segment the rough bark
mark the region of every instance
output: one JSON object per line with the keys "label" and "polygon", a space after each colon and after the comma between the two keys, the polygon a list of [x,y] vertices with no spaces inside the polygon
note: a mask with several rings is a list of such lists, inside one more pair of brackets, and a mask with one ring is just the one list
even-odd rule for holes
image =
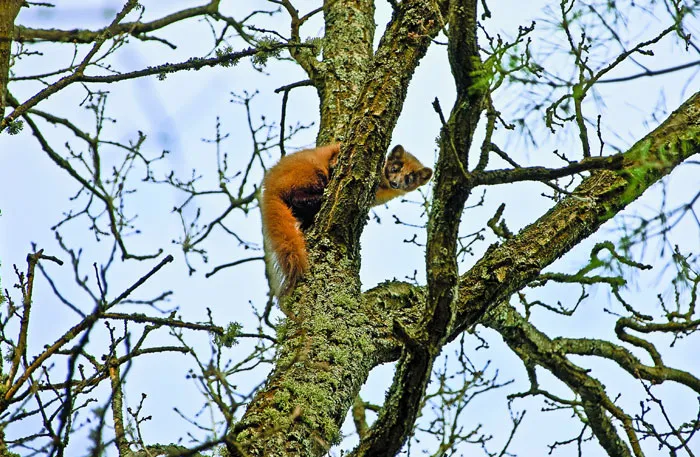
{"label": "rough bark", "polygon": [[388,148],[391,135],[403,105],[409,83],[420,60],[425,54],[432,38],[437,34],[443,21],[439,5],[435,2],[414,0],[401,3],[400,7],[387,27],[379,46],[364,75],[364,81],[356,102],[352,107],[352,115],[346,127],[346,137],[351,139],[342,149],[339,164],[329,185],[328,196],[317,218],[314,234],[321,234],[332,238],[333,245],[345,249],[355,247],[366,221],[365,216],[372,201],[384,155]]}
{"label": "rough bark", "polygon": [[[266,386],[258,393],[232,435],[229,449],[234,455],[267,456],[298,455],[321,455],[339,438],[338,429],[371,368],[397,352],[407,340],[391,334],[390,319],[379,315],[359,299],[357,244],[380,164],[414,69],[427,47],[431,33],[436,33],[440,12],[421,2],[405,2],[400,13],[395,15],[370,66],[350,120],[348,137],[354,140],[345,147],[338,172],[329,187],[330,195],[319,215],[312,241],[312,270],[306,281],[302,281],[285,310],[291,315],[280,334],[281,345],[277,365]],[[536,222],[502,245],[492,247],[476,265],[459,279],[455,321],[449,334],[450,340],[481,318],[486,310],[526,285],[544,268],[592,233],[682,161],[700,150],[700,95],[695,95],[658,128],[624,154],[622,168],[617,171],[596,171],[577,188],[573,195],[563,200]],[[392,290],[392,299],[415,305],[409,310],[393,310],[389,315],[397,318],[425,307],[425,302],[410,287],[398,292]],[[415,396],[422,393],[422,386],[405,385]],[[373,297],[382,295],[381,291],[374,290]]]}
{"label": "rough bark", "polygon": [[561,201],[534,223],[522,230],[518,235],[499,246],[492,246],[488,251],[460,280],[457,319],[451,338],[457,337],[462,331],[475,323],[487,309],[525,286],[537,276],[541,270],[563,255],[584,239],[592,234],[604,223],[641,195],[650,186],[669,173],[684,160],[700,151],[700,91],[691,97],[663,123],[622,155],[623,161],[621,168],[615,171],[596,171],[579,185],[571,195]]}
{"label": "rough bark", "polygon": [[364,81],[367,69],[373,56],[373,45],[375,26],[374,17],[375,11],[374,0],[354,0],[350,1],[324,1],[325,32],[323,52],[322,77],[317,81],[320,103],[320,125],[317,143],[322,144],[346,140],[346,128]]}
{"label": "rough bark", "polygon": [[5,109],[7,105],[7,87],[9,79],[10,62],[12,42],[12,37],[14,26],[14,22],[24,2],[21,0],[7,0],[0,3],[0,120],[4,117]]}
{"label": "rough bark", "polygon": [[[661,125],[620,156],[623,166],[618,171],[597,171],[579,185],[573,194],[559,203],[537,221],[521,231],[519,235],[501,245],[493,245],[473,268],[461,276],[457,301],[458,309],[455,324],[449,336],[450,340],[459,336],[462,331],[477,322],[496,328],[524,361],[540,362],[581,395],[583,408],[600,443],[611,455],[628,456],[631,452],[617,434],[609,413],[621,421],[634,452],[640,450],[630,426],[629,418],[611,402],[603,403],[605,398],[604,388],[599,382],[558,354],[557,346],[548,343],[534,327],[518,326],[515,318],[502,307],[494,308],[486,318],[483,313],[528,284],[539,272],[596,230],[679,164],[694,154],[700,153],[700,92],[682,105]],[[413,328],[426,306],[422,289],[390,282],[366,293],[367,302],[404,328]],[[394,388],[403,387],[406,398],[422,391],[416,383],[396,384]],[[406,338],[384,336],[387,353],[396,353],[391,344],[403,345]],[[687,378],[673,370],[670,378],[687,384]],[[418,327],[413,334],[427,331],[426,327]],[[358,453],[364,449],[365,444],[361,443]],[[651,375],[649,370],[641,371]]]}
{"label": "rough bark", "polygon": [[[437,172],[434,205],[430,217],[427,259],[428,287],[420,288],[395,283],[385,284],[361,296],[359,290],[359,241],[385,152],[414,71],[434,35],[444,24],[445,2],[410,0],[400,2],[376,54],[372,53],[374,3],[368,0],[325,1],[326,39],[323,62],[306,61],[321,96],[321,130],[318,142],[346,139],[340,163],[311,239],[313,270],[284,308],[290,318],[279,330],[280,347],[275,369],[229,438],[229,451],[234,455],[258,456],[321,455],[339,438],[339,428],[373,366],[404,355],[382,417],[358,448],[357,455],[395,455],[414,423],[435,356],[444,344],[492,311],[489,323],[501,331],[515,350],[540,359],[578,393],[592,427],[610,455],[629,455],[625,443],[619,440],[608,414],[612,406],[601,404],[601,386],[593,384],[563,357],[552,357],[552,344],[534,331],[522,332],[526,325],[494,306],[533,280],[547,266],[592,233],[690,155],[700,151],[700,95],[693,96],[662,125],[623,155],[620,171],[595,171],[576,191],[516,237],[499,246],[493,246],[472,269],[459,278],[454,257],[457,231],[464,204],[476,176],[464,173],[474,130],[480,111],[480,94],[470,93],[473,58],[478,55],[475,39],[475,1],[452,1],[449,17],[451,27],[449,52],[459,96],[443,135]],[[0,115],[5,107],[12,25],[22,1],[6,0],[0,7]],[[70,82],[85,81],[78,72],[56,91]],[[109,30],[124,33],[118,19]],[[106,29],[88,40],[106,39]],[[493,184],[501,175],[490,174]]]}
{"label": "rough bark", "polygon": [[432,205],[428,223],[428,239],[426,253],[426,264],[428,296],[426,307],[415,334],[402,327],[402,337],[407,343],[397,367],[393,382],[379,417],[352,456],[393,456],[398,453],[413,429],[414,423],[421,411],[422,399],[431,376],[433,365],[443,346],[454,315],[453,308],[459,277],[456,256],[457,240],[462,211],[470,192],[469,179],[464,169],[482,108],[485,92],[471,89],[473,75],[480,65],[476,33],[477,2],[473,0],[455,0],[450,3],[448,13],[449,30],[448,39],[448,53],[457,89],[457,97],[448,122],[441,131],[439,160],[436,165]]}
{"label": "rough bark", "polygon": [[357,250],[359,238],[378,178],[380,166],[414,71],[441,24],[440,13],[435,3],[415,0],[402,2],[399,11],[392,20],[371,62],[366,66],[362,87],[352,108],[347,137],[352,139],[345,149],[328,191],[330,195],[318,216],[311,242],[311,272],[297,287],[291,298],[282,304],[289,317],[279,335],[280,344],[276,366],[265,387],[258,392],[232,434],[229,447],[230,454],[251,456],[322,455],[340,438],[339,429],[371,368],[382,361],[386,352],[384,340],[391,332],[381,318],[362,306],[360,299]]}

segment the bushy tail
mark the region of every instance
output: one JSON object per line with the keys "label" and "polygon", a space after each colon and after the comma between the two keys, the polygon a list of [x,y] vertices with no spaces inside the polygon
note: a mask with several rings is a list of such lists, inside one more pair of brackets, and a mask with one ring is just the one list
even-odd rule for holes
{"label": "bushy tail", "polygon": [[266,263],[268,275],[275,295],[280,296],[286,294],[292,289],[296,282],[308,269],[308,258],[304,238],[298,223],[291,210],[278,196],[264,191],[261,201],[261,210],[266,256]]}

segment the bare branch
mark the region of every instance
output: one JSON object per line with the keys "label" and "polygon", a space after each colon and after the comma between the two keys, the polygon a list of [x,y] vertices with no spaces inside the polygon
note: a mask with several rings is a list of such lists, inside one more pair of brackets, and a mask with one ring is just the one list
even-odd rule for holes
{"label": "bare branch", "polygon": [[213,0],[206,4],[201,6],[184,9],[158,19],[146,23],[138,22],[129,22],[114,24],[98,30],[73,29],[69,30],[51,29],[38,29],[19,26],[14,27],[12,39],[19,42],[32,41],[45,41],[65,43],[72,43],[89,44],[96,41],[106,34],[112,37],[124,34],[128,34],[138,38],[144,38],[144,34],[158,30],[177,22],[196,17],[218,13],[220,0]]}

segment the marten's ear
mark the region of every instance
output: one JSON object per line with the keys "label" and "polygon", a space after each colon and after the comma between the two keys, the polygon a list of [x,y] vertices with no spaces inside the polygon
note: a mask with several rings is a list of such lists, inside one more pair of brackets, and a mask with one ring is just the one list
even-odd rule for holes
{"label": "marten's ear", "polygon": [[401,159],[405,156],[406,152],[402,145],[396,145],[391,151],[388,156],[388,160],[399,160]]}
{"label": "marten's ear", "polygon": [[420,184],[418,185],[423,185],[429,181],[432,176],[433,172],[431,168],[427,167],[423,168],[417,172],[418,180]]}

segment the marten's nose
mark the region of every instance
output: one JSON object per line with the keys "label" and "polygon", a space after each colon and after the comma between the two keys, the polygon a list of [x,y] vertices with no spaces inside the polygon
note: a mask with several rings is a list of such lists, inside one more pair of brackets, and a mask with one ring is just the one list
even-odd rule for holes
{"label": "marten's nose", "polygon": [[390,186],[395,189],[396,189],[400,186],[399,185],[398,183],[394,181],[390,181]]}

